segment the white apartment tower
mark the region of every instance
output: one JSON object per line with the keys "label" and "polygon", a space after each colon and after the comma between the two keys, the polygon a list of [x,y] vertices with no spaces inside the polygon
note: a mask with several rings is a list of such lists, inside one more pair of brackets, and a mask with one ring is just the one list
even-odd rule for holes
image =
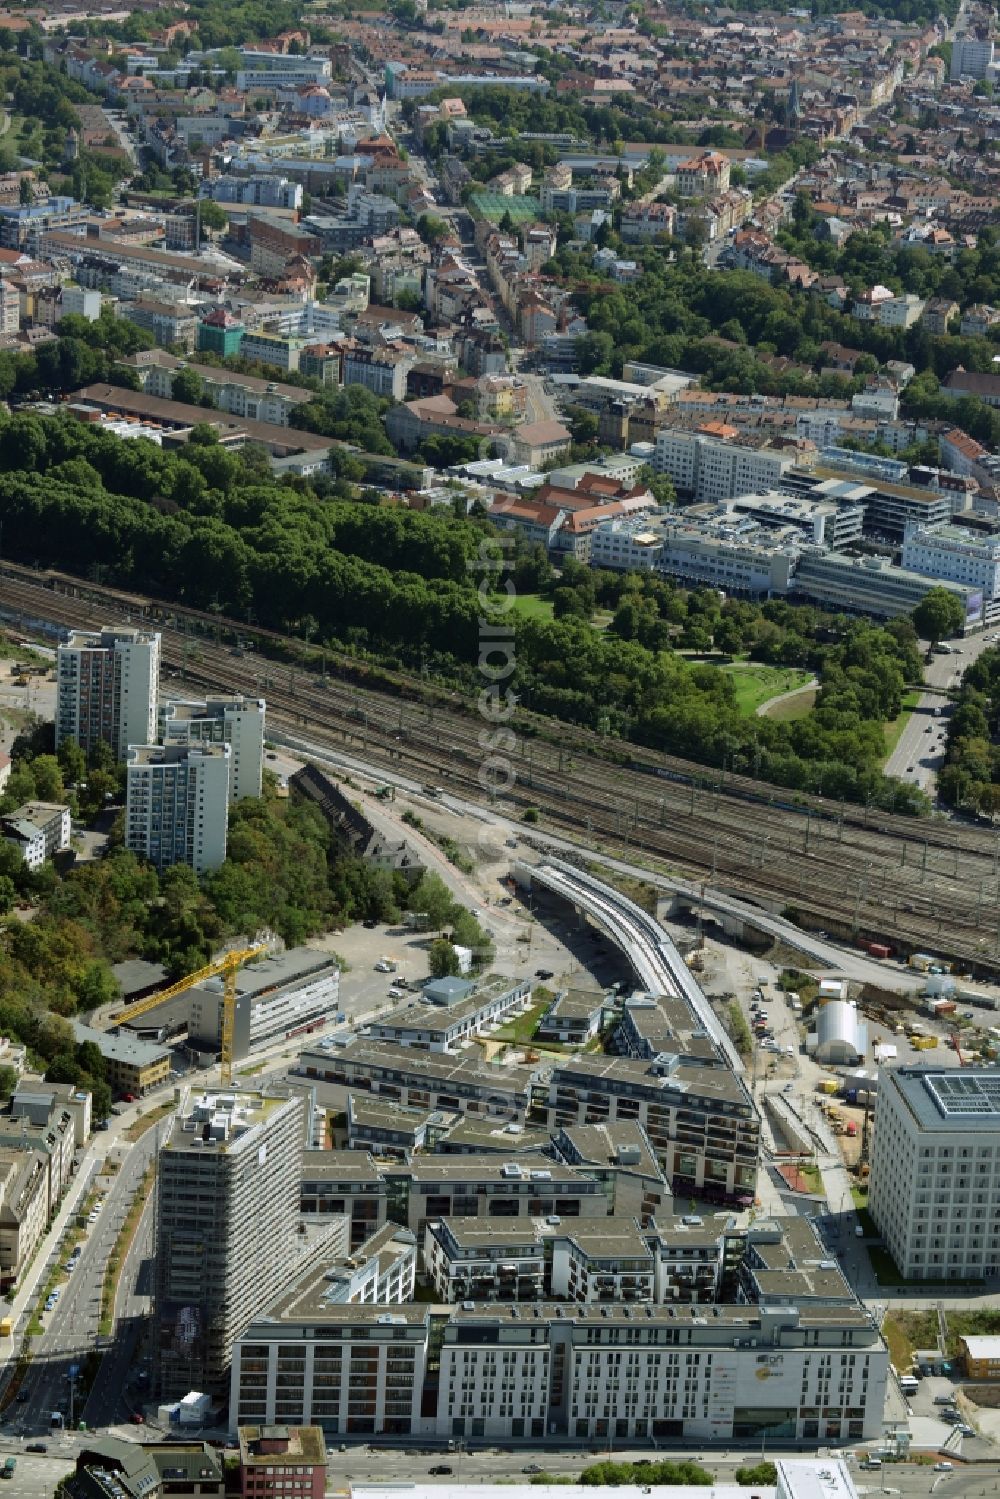
{"label": "white apartment tower", "polygon": [[170,1134],[159,1152],[154,1302],[158,1347],[158,1376],[161,1398],[172,1399],[193,1390],[216,1392],[225,1388],[234,1344],[259,1310],[278,1294],[298,1262],[299,1186],[305,1128],[303,1096],[251,1092],[187,1095],[178,1111]]}
{"label": "white apartment tower", "polygon": [[55,727],[56,745],[73,738],[88,755],[101,741],[109,744],[117,760],[124,760],[130,745],[149,744],[155,739],[160,666],[161,634],[132,628],[107,628],[97,632],[73,631],[57,651],[57,697]]}
{"label": "white apartment tower", "polygon": [[265,716],[265,700],[240,696],[232,698],[210,698],[205,701],[169,700],[159,708],[159,739],[164,745],[225,744],[230,748],[228,800],[232,802],[261,795],[264,758]]}
{"label": "white apartment tower", "polygon": [[905,1067],[880,1071],[874,1129],[870,1187],[870,1211],[897,1266],[905,1279],[982,1279],[995,1275],[1000,1264],[1000,1073],[983,1067],[947,1072]]}
{"label": "white apartment tower", "polygon": [[221,866],[226,854],[231,751],[228,745],[164,745],[143,744],[130,747],[126,775],[126,845],[135,853],[153,863],[160,872],[178,863],[188,863],[199,875]]}

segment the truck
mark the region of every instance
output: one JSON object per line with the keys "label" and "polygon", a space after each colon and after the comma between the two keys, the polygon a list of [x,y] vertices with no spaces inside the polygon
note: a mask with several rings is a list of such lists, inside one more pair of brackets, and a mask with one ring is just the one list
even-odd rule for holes
{"label": "truck", "polygon": [[888,959],[891,955],[891,950],[887,945],[873,942],[867,944],[867,950],[870,956],[879,960],[883,960]]}
{"label": "truck", "polygon": [[835,1095],[838,1091],[839,1087],[839,1083],[834,1079],[825,1079],[818,1084],[818,1090],[823,1093],[829,1096]]}
{"label": "truck", "polygon": [[12,1336],[14,1323],[12,1318],[5,1317],[0,1320],[0,1337],[8,1337]]}

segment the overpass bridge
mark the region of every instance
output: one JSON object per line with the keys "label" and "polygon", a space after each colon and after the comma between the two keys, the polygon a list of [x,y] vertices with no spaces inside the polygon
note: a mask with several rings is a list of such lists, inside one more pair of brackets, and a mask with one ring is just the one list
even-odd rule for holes
{"label": "overpass bridge", "polygon": [[555,858],[536,866],[518,865],[517,880],[533,889],[540,887],[562,899],[587,916],[624,953],[643,991],[684,999],[704,1031],[711,1037],[725,1063],[739,1076],[745,1072],[743,1061],[676,947],[657,920],[632,900],[588,873]]}

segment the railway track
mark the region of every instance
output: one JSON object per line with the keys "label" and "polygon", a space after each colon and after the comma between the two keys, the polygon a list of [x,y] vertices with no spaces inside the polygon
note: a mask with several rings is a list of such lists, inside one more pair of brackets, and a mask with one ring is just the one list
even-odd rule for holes
{"label": "railway track", "polygon": [[[613,755],[629,757],[631,764],[614,763],[600,737],[521,712],[513,723],[521,732],[513,760],[517,779],[505,798],[519,808],[536,807],[547,825],[586,841],[654,856],[673,869],[774,908],[794,908],[807,925],[888,941],[904,952],[924,947],[988,973],[1000,971],[1000,837],[938,821],[919,822],[807,798],[792,806],[788,793],[741,776],[726,776],[676,759],[615,745]],[[376,767],[399,769],[415,779],[441,783],[467,800],[488,801],[478,776],[485,754],[478,741],[482,723],[463,699],[412,681],[413,697],[401,695],[409,680],[399,674],[396,696],[257,654],[236,654],[220,640],[247,636],[238,623],[97,587],[60,575],[39,580],[28,571],[5,563],[0,568],[0,609],[23,628],[42,620],[58,626],[95,627],[124,619],[154,621],[162,636],[167,688],[225,690],[267,696],[270,720],[325,747],[349,751]],[[260,643],[294,651],[296,643],[268,632],[253,631]]]}

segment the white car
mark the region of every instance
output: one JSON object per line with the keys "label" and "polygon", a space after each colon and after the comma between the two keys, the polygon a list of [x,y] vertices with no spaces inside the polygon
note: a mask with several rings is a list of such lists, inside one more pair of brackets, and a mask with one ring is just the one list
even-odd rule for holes
{"label": "white car", "polygon": [[949,1461],[940,1461],[934,1465],[933,1471],[938,1472],[949,1472],[953,1471],[953,1464]]}
{"label": "white car", "polygon": [[389,973],[394,971],[394,965],[385,960],[379,960],[374,966],[374,971],[381,973]]}

